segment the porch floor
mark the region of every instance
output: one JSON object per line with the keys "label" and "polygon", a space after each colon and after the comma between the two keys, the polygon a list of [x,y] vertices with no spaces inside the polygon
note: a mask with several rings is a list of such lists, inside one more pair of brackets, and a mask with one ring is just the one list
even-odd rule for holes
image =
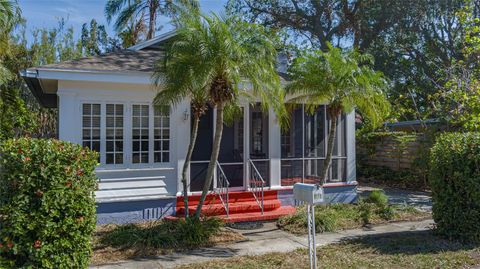
{"label": "porch floor", "polygon": [[[229,223],[236,222],[274,220],[286,215],[295,213],[296,209],[290,206],[282,206],[280,201],[277,197],[277,191],[274,190],[264,191],[264,213],[262,214],[261,209],[251,192],[245,191],[229,193],[229,215],[227,219],[226,211],[218,195],[213,193],[208,195],[207,196],[204,206],[202,208],[202,215],[207,216],[216,216]],[[194,214],[197,206],[200,199],[200,195],[193,195],[188,197],[188,208],[189,214]],[[169,217],[173,219],[184,216],[185,211],[184,207],[183,196],[177,197],[176,212],[176,217]]]}

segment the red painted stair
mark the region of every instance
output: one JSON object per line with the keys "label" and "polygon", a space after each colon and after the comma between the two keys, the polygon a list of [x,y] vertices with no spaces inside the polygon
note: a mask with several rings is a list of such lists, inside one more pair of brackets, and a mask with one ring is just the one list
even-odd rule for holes
{"label": "red painted stair", "polygon": [[[207,216],[216,216],[221,218],[228,222],[262,221],[267,220],[274,220],[286,215],[295,213],[295,208],[290,206],[281,206],[281,202],[277,197],[277,191],[268,190],[264,192],[264,212],[262,216],[260,205],[259,206],[252,193],[247,191],[229,193],[229,217],[227,218],[225,209],[218,195],[213,193],[208,195],[202,208],[202,215]],[[177,197],[176,210],[176,217],[167,217],[170,219],[175,219],[184,216],[185,211],[183,197]],[[193,214],[195,211],[200,199],[200,195],[191,195],[188,200],[188,208],[189,214]]]}

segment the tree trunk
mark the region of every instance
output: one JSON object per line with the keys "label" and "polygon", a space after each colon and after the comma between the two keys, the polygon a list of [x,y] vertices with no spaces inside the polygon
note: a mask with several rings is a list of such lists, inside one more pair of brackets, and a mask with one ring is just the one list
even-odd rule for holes
{"label": "tree trunk", "polygon": [[199,117],[195,117],[194,120],[191,132],[191,135],[188,149],[182,171],[182,180],[183,190],[184,202],[185,218],[188,218],[189,211],[188,210],[188,192],[187,177],[188,167],[190,166],[191,158],[195,145],[198,132],[198,127],[200,119]]}
{"label": "tree trunk", "polygon": [[195,217],[200,218],[201,211],[202,207],[210,188],[211,184],[213,180],[214,174],[215,169],[218,158],[223,129],[224,104],[219,104],[217,107],[216,125],[214,141],[212,149],[211,158],[208,167],[207,174],[204,185],[201,197],[196,210]]}
{"label": "tree trunk", "polygon": [[157,0],[150,0],[149,7],[149,26],[147,36],[147,40],[150,39],[152,39],[154,36],[155,30],[156,14],[158,6]]}
{"label": "tree trunk", "polygon": [[333,113],[330,113],[330,118],[331,118],[329,131],[328,135],[327,152],[326,159],[325,157],[322,173],[321,181],[321,185],[325,184],[328,177],[329,168],[331,165],[332,156],[333,152],[334,145],[336,133],[336,127],[338,115],[337,111]]}

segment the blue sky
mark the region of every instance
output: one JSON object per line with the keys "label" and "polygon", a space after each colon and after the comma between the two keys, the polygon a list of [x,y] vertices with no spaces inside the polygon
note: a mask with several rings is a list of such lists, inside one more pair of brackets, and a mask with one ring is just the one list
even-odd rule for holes
{"label": "blue sky", "polygon": [[[22,11],[22,15],[27,21],[27,32],[28,36],[32,29],[45,27],[50,28],[57,26],[60,18],[68,19],[67,26],[73,26],[76,34],[79,35],[80,30],[83,23],[88,22],[94,17],[99,24],[104,24],[109,34],[113,34],[112,26],[107,23],[103,12],[106,0],[17,0]],[[227,0],[200,0],[201,7],[204,12],[223,12],[225,4]],[[158,24],[165,25],[163,31],[167,30],[172,28],[168,24],[168,18],[161,17]]]}

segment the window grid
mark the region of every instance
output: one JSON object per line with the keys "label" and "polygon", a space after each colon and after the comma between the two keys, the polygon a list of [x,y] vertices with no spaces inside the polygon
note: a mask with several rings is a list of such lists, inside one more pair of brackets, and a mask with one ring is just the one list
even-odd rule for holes
{"label": "window grid", "polygon": [[132,163],[149,163],[149,105],[132,105]]}
{"label": "window grid", "polygon": [[100,140],[100,134],[101,126],[100,128],[101,110],[101,104],[82,104],[82,145],[91,149],[95,151],[100,152],[101,151]]}
{"label": "window grid", "polygon": [[123,104],[107,104],[106,107],[106,164],[123,164],[123,152],[124,154],[123,145],[124,144],[123,137],[123,130],[124,132],[123,123]]}
{"label": "window grid", "polygon": [[154,107],[154,141],[153,139],[154,147],[153,151],[154,157],[154,162],[156,163],[165,162],[169,162],[170,144],[170,123],[169,112],[165,113],[165,108]]}

